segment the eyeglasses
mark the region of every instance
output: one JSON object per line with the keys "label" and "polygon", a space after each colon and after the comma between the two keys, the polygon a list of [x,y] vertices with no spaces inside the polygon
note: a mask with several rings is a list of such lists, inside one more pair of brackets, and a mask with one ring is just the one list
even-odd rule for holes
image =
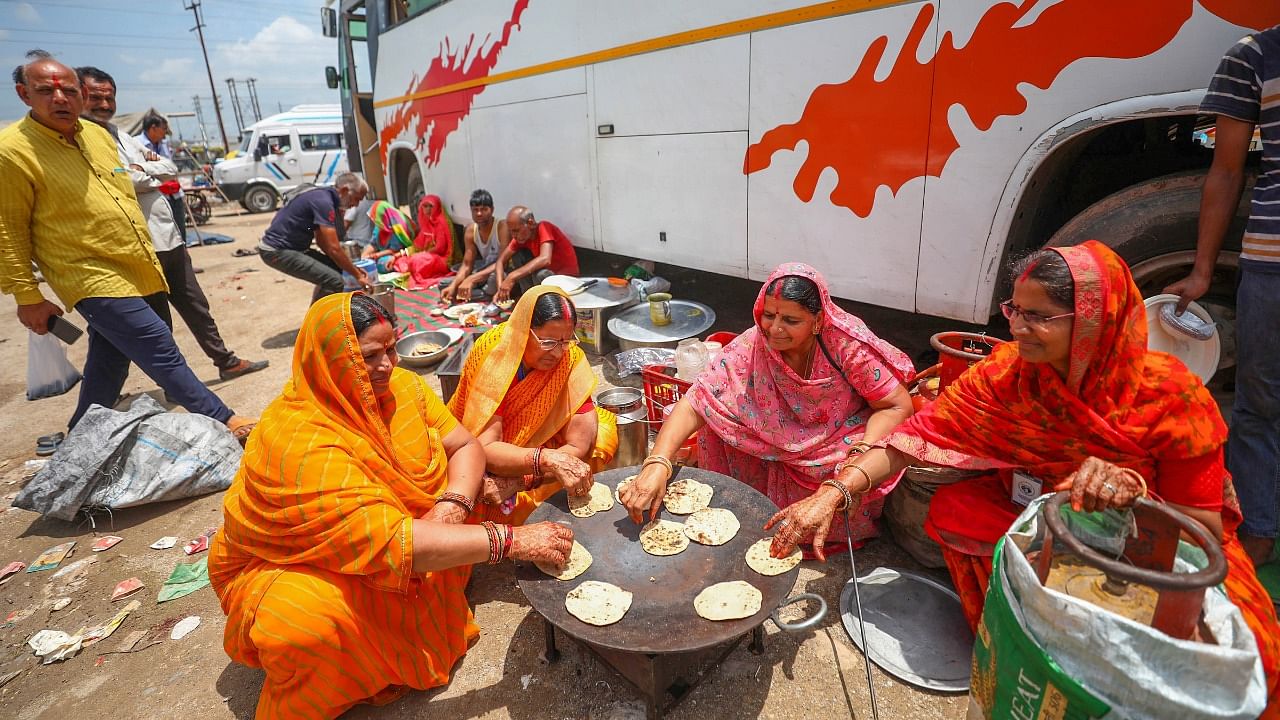
{"label": "eyeglasses", "polygon": [[1036,328],[1043,328],[1050,322],[1059,319],[1074,316],[1074,312],[1066,313],[1050,316],[1046,316],[1036,312],[1023,309],[1014,304],[1012,300],[1007,300],[999,304],[1003,316],[1010,321],[1019,316],[1029,325]]}
{"label": "eyeglasses", "polygon": [[537,342],[540,349],[548,352],[562,346],[566,349],[578,345],[579,341],[576,337],[564,340],[548,339],[543,339],[531,330],[530,333]]}

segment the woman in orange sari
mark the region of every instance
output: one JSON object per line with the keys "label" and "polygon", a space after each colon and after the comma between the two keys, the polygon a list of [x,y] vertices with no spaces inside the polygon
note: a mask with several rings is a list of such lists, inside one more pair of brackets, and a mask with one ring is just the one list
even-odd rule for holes
{"label": "woman in orange sari", "polygon": [[[1222,455],[1227,429],[1215,402],[1198,378],[1173,356],[1148,350],[1144,302],[1124,262],[1106,246],[1092,240],[1079,246],[1038,251],[1015,266],[1013,298],[1001,305],[1015,341],[1001,345],[876,447],[863,454],[837,478],[856,504],[868,490],[909,465],[920,464],[992,471],[974,479],[939,488],[932,502],[925,527],[940,545],[971,625],[977,626],[986,592],[994,547],[1022,510],[1011,501],[1012,472],[1019,469],[1042,481],[1044,490],[1070,490],[1073,509],[1087,511],[1129,507],[1144,491],[1204,524],[1221,542],[1230,567],[1224,588],[1255,634],[1266,675],[1273,714],[1280,667],[1280,630],[1275,611],[1235,533],[1242,517]],[[778,528],[772,550],[776,556],[800,543],[825,536],[832,509],[843,507],[846,498],[837,488],[825,487],[803,506],[792,506],[772,518],[768,526]]]}
{"label": "woman in orange sari", "polygon": [[451,411],[484,446],[488,462],[483,501],[493,507],[485,511],[488,518],[521,524],[537,504],[563,487],[571,493],[584,494],[590,490],[592,472],[606,468],[617,448],[617,418],[613,413],[595,407],[590,397],[598,381],[575,337],[576,311],[570,299],[558,289],[539,285],[522,295],[509,320],[480,336],[467,359],[456,391],[449,404]]}
{"label": "woman in orange sari", "polygon": [[447,683],[453,666],[479,634],[463,592],[471,564],[506,557],[564,563],[573,540],[570,529],[548,523],[528,527],[464,524],[482,482],[484,451],[416,374],[396,368],[394,319],[365,295],[337,294],[313,304],[295,345],[292,377],[250,437],[240,471],[224,499],[224,525],[210,546],[209,575],[227,618],[223,647],[234,661],[266,670],[256,718],[335,718],[360,701],[383,705],[411,688],[426,689]]}

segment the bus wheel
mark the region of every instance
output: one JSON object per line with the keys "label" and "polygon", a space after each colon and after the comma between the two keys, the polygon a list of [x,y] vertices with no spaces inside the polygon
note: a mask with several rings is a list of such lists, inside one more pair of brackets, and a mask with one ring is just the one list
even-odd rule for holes
{"label": "bus wheel", "polygon": [[[1090,206],[1057,231],[1048,244],[1052,246],[1068,246],[1095,239],[1111,247],[1127,261],[1143,298],[1160,294],[1166,286],[1186,276],[1194,264],[1203,171],[1165,176],[1142,182],[1108,196]],[[1235,366],[1235,292],[1240,244],[1249,210],[1250,185],[1244,193],[1217,264],[1209,291],[1198,301],[1218,324],[1222,349],[1218,372],[1211,381],[1211,388],[1220,388],[1231,382],[1234,373],[1222,371]]]}
{"label": "bus wheel", "polygon": [[408,201],[410,209],[415,213],[419,203],[425,192],[421,169],[415,160],[408,171],[405,186],[405,195]]}
{"label": "bus wheel", "polygon": [[252,213],[262,213],[274,211],[277,205],[278,197],[275,191],[268,186],[259,184],[250,187],[246,190],[242,200],[244,207]]}

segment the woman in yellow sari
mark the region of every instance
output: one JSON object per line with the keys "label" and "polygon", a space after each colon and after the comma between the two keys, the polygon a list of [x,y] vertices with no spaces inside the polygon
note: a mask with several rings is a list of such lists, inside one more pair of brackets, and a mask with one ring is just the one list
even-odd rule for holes
{"label": "woman in yellow sari", "polygon": [[471,564],[505,557],[563,563],[573,542],[570,529],[549,523],[517,528],[506,525],[465,523],[480,489],[485,460],[482,448],[416,374],[396,368],[394,319],[366,295],[337,294],[312,304],[294,348],[293,374],[280,396],[269,405],[248,443],[240,471],[224,499],[224,524],[210,547],[209,575],[227,618],[223,647],[234,661],[266,670],[256,718],[335,718],[360,701],[383,705],[411,688],[424,689],[447,683],[453,666],[479,634],[463,593]]}
{"label": "woman in yellow sari", "polygon": [[537,504],[563,487],[570,493],[585,494],[591,486],[591,473],[605,468],[617,449],[617,420],[615,414],[595,407],[590,397],[598,381],[575,337],[576,311],[570,299],[554,287],[536,286],[522,296],[508,321],[481,335],[467,359],[458,387],[448,407],[484,446],[488,469],[483,494],[484,502],[496,506],[484,512],[485,517],[521,524]]}

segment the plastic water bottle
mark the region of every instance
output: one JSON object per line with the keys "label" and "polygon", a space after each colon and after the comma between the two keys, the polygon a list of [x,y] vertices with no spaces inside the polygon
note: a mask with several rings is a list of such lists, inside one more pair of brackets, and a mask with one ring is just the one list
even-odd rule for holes
{"label": "plastic water bottle", "polygon": [[693,382],[709,362],[709,354],[704,343],[696,338],[688,338],[679,342],[675,353],[675,361],[678,379]]}

